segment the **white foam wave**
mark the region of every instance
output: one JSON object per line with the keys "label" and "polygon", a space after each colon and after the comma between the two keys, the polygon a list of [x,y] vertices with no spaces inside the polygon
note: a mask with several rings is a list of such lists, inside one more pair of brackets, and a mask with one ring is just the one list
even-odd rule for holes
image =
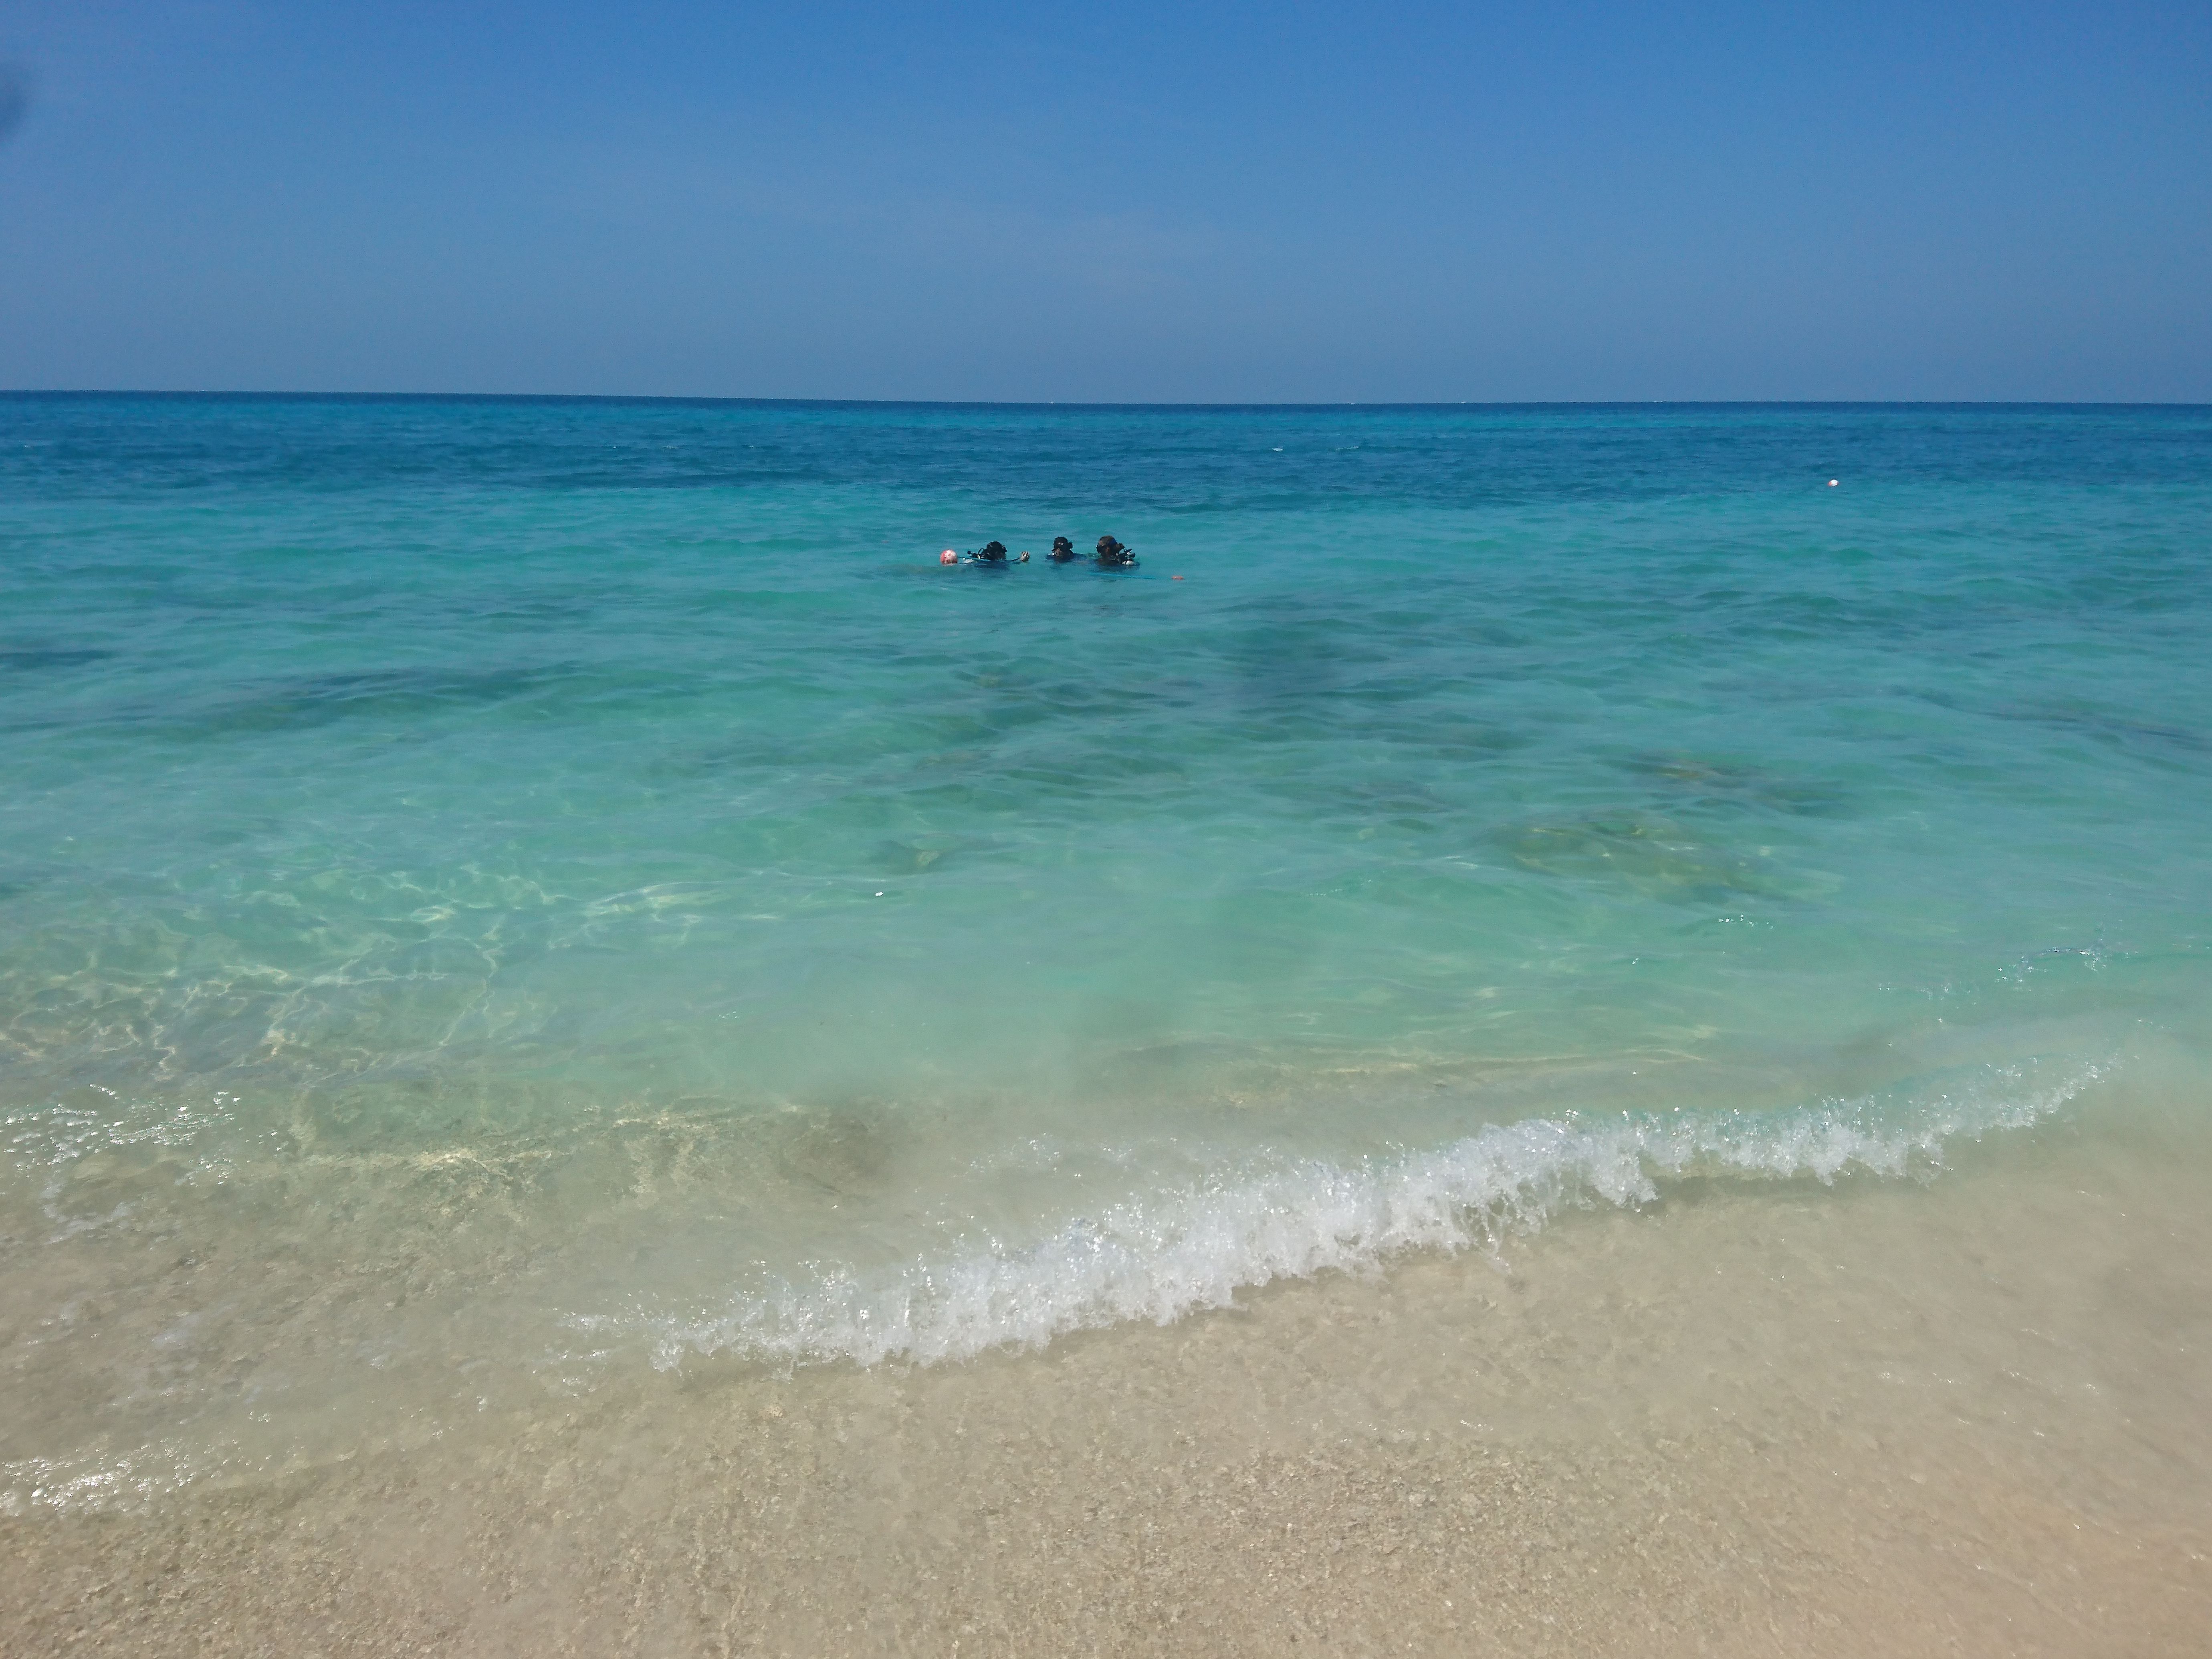
{"label": "white foam wave", "polygon": [[1439,1149],[1347,1164],[1287,1160],[1122,1203],[1019,1249],[996,1243],[874,1274],[834,1269],[739,1295],[712,1312],[578,1317],[575,1325],[599,1333],[648,1336],[657,1367],[672,1368],[689,1353],[733,1352],[793,1363],[958,1360],[995,1347],[1039,1347],[1060,1334],[1139,1319],[1166,1324],[1191,1311],[1229,1305],[1238,1290],[1334,1269],[1359,1269],[1413,1250],[1455,1251],[1540,1226],[1565,1206],[1655,1202],[1662,1180],[1698,1175],[1832,1180],[1852,1170],[1893,1176],[1939,1164],[1945,1142],[2028,1125],[2057,1110],[2103,1073],[2101,1066],[2000,1067],[1919,1097],[1832,1101],[1783,1113],[1626,1115],[1597,1121],[1539,1118],[1486,1128]]}

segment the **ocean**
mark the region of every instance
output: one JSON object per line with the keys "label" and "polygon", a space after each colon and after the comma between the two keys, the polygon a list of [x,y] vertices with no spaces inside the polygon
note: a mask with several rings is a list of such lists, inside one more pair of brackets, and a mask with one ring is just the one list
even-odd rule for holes
{"label": "ocean", "polygon": [[[147,1504],[621,1397],[646,1419],[711,1376],[848,1389],[1185,1331],[1304,1280],[1401,1296],[1459,1261],[1495,1277],[1554,1236],[1607,1239],[1624,1276],[1689,1211],[1755,1261],[1778,1218],[1907,1203],[1933,1226],[1968,1215],[1977,1162],[2028,1159],[2059,1189],[2125,1146],[2212,1124],[2212,409],[2030,406],[1037,407],[606,400],[10,395],[0,406],[0,1507],[18,1518]],[[1048,562],[1051,539],[1133,544],[1133,569]],[[1034,556],[1002,570],[938,561],[994,538]]]}

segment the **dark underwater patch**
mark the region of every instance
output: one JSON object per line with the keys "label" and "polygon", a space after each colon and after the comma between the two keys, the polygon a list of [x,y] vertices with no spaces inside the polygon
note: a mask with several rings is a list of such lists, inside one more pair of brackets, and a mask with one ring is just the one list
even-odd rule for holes
{"label": "dark underwater patch", "polygon": [[1789,896],[1793,889],[1767,856],[1705,836],[1679,823],[1651,814],[1632,811],[1522,824],[1500,833],[1501,849],[1522,869],[1559,878],[1620,884],[1647,897],[1698,903],[1726,902],[1747,896]]}
{"label": "dark underwater patch", "polygon": [[1731,761],[1707,759],[1681,753],[1652,753],[1636,757],[1627,763],[1628,771],[1661,786],[1680,799],[1705,804],[1741,806],[1796,816],[1832,817],[1847,816],[1851,809],[1846,791],[1825,781],[1787,777],[1768,769]]}
{"label": "dark underwater patch", "polygon": [[442,668],[360,671],[267,682],[211,707],[196,719],[176,720],[173,710],[163,712],[185,734],[215,736],[246,732],[308,730],[354,720],[403,721],[444,711],[490,707],[529,697],[577,676],[573,669],[538,667],[467,671]]}
{"label": "dark underwater patch", "polygon": [[118,653],[109,650],[92,648],[28,647],[0,648],[0,670],[30,672],[80,666],[112,658]]}

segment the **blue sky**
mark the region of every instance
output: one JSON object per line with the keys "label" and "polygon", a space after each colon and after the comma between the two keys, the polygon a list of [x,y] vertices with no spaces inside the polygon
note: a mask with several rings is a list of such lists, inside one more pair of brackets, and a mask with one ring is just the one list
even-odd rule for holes
{"label": "blue sky", "polygon": [[2212,399],[2212,5],[1869,6],[1020,4],[315,4],[14,0],[0,13],[0,53],[29,96],[0,154],[0,386],[457,391],[1088,400],[1398,400],[1766,398]]}

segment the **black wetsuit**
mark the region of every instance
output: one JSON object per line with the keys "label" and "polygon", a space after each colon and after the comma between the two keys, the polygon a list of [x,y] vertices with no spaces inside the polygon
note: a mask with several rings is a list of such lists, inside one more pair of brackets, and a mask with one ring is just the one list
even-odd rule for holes
{"label": "black wetsuit", "polygon": [[1102,567],[1113,568],[1127,567],[1135,563],[1133,550],[1109,535],[1101,537],[1097,546],[1097,561]]}

